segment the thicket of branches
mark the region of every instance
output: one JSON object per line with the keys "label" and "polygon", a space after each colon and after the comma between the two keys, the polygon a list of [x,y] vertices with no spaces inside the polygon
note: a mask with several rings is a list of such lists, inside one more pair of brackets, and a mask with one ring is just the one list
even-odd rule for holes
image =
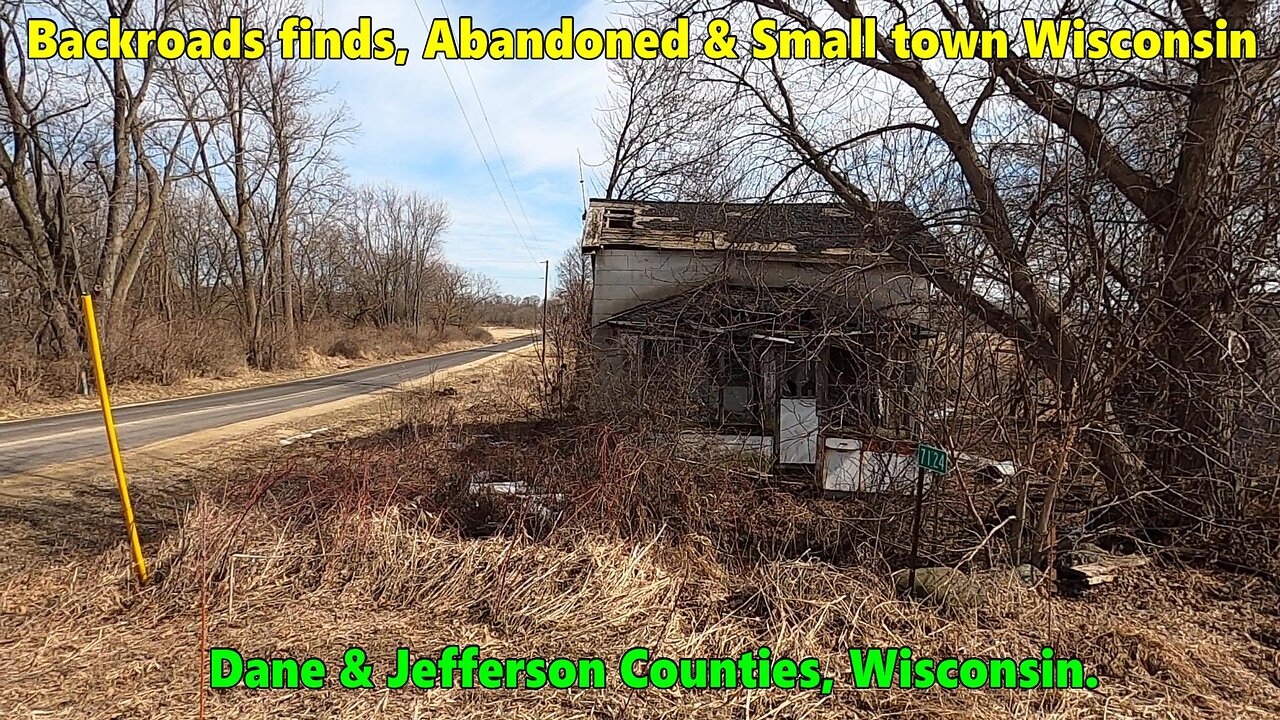
{"label": "thicket of branches", "polygon": [[[1027,423],[1051,417],[1054,444],[1071,463],[1096,468],[1104,487],[1097,504],[1127,511],[1150,529],[1194,526],[1241,539],[1275,527],[1280,489],[1276,384],[1280,239],[1280,155],[1275,144],[1280,100],[1274,2],[1177,0],[1012,7],[973,0],[871,4],[820,0],[732,0],[725,2],[633,3],[645,22],[669,22],[674,15],[727,18],[738,29],[766,16],[791,29],[847,28],[850,17],[877,16],[879,25],[963,29],[1004,28],[1016,39],[1023,16],[1082,15],[1090,26],[1210,29],[1218,18],[1258,34],[1259,60],[1030,60],[1016,51],[1006,59],[922,62],[897,55],[884,36],[876,37],[876,58],[840,62],[761,60],[622,65],[615,69],[614,106],[601,125],[614,154],[604,184],[612,197],[721,200],[833,199],[867,210],[878,200],[906,200],[949,249],[945,261],[926,260],[905,243],[892,245],[892,258],[931,283],[938,321],[953,349],[986,342],[983,357],[994,364],[992,349],[1006,350],[1022,379],[996,392],[1023,397]],[[1043,513],[1052,516],[1063,464],[1043,459]],[[974,386],[961,382],[928,399],[934,411],[959,406]],[[949,442],[963,428],[935,422],[929,430]]]}
{"label": "thicket of branches", "polygon": [[[25,379],[14,369],[7,378],[12,390],[31,381],[31,375],[73,368],[84,347],[80,294],[93,293],[111,355],[178,354],[201,345],[226,360],[263,369],[290,364],[303,344],[331,343],[331,337],[310,337],[313,328],[395,327],[426,345],[478,320],[478,308],[493,291],[489,280],[451,265],[441,255],[442,236],[451,222],[444,202],[397,186],[360,186],[349,183],[334,151],[352,140],[357,128],[315,79],[315,64],[280,59],[272,47],[262,60],[191,60],[33,61],[25,57],[26,20],[46,16],[82,30],[105,26],[107,17],[121,17],[126,27],[225,27],[228,16],[241,16],[246,27],[270,27],[303,9],[290,0],[255,0],[251,2],[142,0],[3,1],[0,5],[0,173],[0,331],[7,360],[28,368]],[[66,386],[64,371],[48,381]],[[193,357],[189,371],[202,371]]]}

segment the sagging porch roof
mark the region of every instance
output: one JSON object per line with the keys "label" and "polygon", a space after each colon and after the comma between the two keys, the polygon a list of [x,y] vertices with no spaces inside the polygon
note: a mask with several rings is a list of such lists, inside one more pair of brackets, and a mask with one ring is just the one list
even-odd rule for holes
{"label": "sagging porch roof", "polygon": [[650,334],[683,337],[707,337],[721,335],[754,335],[764,339],[787,339],[793,337],[848,337],[887,334],[918,340],[936,336],[931,330],[915,323],[866,310],[853,311],[837,297],[816,288],[798,286],[778,287],[741,286],[717,281],[693,288],[679,294],[634,307],[604,320],[601,324],[625,330]]}

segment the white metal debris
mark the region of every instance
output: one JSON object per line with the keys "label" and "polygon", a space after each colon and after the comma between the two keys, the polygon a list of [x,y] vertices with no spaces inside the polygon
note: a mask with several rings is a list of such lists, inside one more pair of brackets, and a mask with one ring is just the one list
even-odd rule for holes
{"label": "white metal debris", "polygon": [[554,506],[562,504],[567,500],[563,494],[538,492],[532,489],[523,480],[504,480],[494,479],[489,471],[481,470],[473,474],[468,480],[468,492],[474,495],[486,492],[522,499],[526,502],[526,507],[533,513],[545,519],[553,517],[558,511],[554,510]]}
{"label": "white metal debris", "polygon": [[282,439],[279,442],[281,446],[287,446],[301,440],[309,439],[318,434],[328,431],[330,428],[326,427],[322,427]]}

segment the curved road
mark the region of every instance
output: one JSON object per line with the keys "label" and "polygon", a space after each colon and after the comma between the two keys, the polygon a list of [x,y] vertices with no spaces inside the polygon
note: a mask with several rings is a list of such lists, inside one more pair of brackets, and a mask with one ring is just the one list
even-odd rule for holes
{"label": "curved road", "polygon": [[[115,408],[113,413],[121,448],[134,448],[200,431],[384,390],[449,368],[517,349],[530,343],[529,337],[484,347],[354,370],[337,374],[272,385]],[[104,454],[107,446],[99,410],[60,416],[0,423],[0,476],[15,474],[58,463],[70,462]]]}

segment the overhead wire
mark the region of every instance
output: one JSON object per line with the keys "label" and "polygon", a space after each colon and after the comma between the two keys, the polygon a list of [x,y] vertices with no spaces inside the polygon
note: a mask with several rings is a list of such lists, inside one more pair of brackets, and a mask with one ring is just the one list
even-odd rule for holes
{"label": "overhead wire", "polygon": [[[467,77],[497,155],[519,210],[525,222],[526,228],[535,245],[539,245],[536,233],[525,209],[518,190],[515,184],[484,105],[468,63],[464,62],[462,66]],[[439,0],[445,19],[452,24],[452,18],[445,0]]]}
{"label": "overhead wire", "polygon": [[[533,262],[540,262],[533,253],[504,194],[468,114],[445,62],[442,58],[440,62],[449,87],[488,174],[503,206],[521,243]],[[430,33],[430,26],[422,10],[419,0],[412,0],[425,29]]]}

